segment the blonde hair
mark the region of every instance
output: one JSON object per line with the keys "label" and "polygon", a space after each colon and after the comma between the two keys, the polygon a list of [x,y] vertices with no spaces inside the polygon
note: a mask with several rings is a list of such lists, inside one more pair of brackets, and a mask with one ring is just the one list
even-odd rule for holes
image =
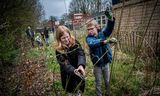
{"label": "blonde hair", "polygon": [[92,19],[88,19],[86,22],[86,26],[87,28],[93,26],[97,26],[95,27],[99,26],[99,25],[95,19],[91,18]]}
{"label": "blonde hair", "polygon": [[[60,52],[64,52],[65,48],[67,48],[71,46],[75,45],[75,40],[74,35],[73,37],[70,33],[70,30],[65,26],[62,25],[58,26],[58,27],[56,31],[56,42],[54,46],[56,50]],[[63,36],[65,32],[69,34],[70,38],[70,42],[69,46],[62,45],[61,40],[62,35]]]}

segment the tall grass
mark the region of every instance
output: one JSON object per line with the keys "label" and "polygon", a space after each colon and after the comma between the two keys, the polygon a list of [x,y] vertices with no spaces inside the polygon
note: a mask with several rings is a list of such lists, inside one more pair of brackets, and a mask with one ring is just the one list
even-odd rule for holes
{"label": "tall grass", "polygon": [[[132,53],[127,53],[119,50],[116,52],[116,56],[114,56],[114,60],[112,64],[110,64],[110,71],[112,71],[111,77],[110,80],[109,89],[111,96],[139,96],[143,91],[143,86],[144,88],[146,83],[145,81],[147,77],[144,70],[146,62],[143,59],[139,58],[138,58],[134,67],[133,66],[135,57],[136,56]],[[49,96],[57,96],[55,95],[65,96],[65,93],[63,88],[62,87],[60,77],[60,69],[55,56],[55,49],[54,49],[51,44],[50,46],[44,48],[44,50],[40,51],[40,52],[36,49],[31,50],[27,56],[36,58],[35,57],[43,55],[45,56],[45,60],[46,66],[47,67],[49,71],[53,72],[54,78],[52,85],[52,92],[49,92]],[[85,38],[82,36],[77,39],[79,40],[86,54],[86,74],[85,79],[86,81],[85,86],[86,84],[85,89],[84,96],[95,96],[95,79],[93,73],[93,65],[90,59],[89,55],[88,48],[85,42]],[[103,81],[102,84],[102,89],[103,95],[105,90],[105,89]],[[133,67],[133,71],[130,73],[130,71]],[[155,82],[158,84],[160,84],[160,83],[157,83],[158,81]],[[112,65],[112,70],[111,68]]]}

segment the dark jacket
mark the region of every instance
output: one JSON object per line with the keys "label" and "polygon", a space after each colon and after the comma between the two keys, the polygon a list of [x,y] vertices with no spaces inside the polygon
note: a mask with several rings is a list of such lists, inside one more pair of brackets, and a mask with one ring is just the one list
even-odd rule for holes
{"label": "dark jacket", "polygon": [[31,29],[27,29],[26,32],[27,36],[30,38],[34,38],[34,33]]}
{"label": "dark jacket", "polygon": [[74,74],[74,69],[78,68],[78,66],[82,65],[85,69],[85,62],[86,64],[85,56],[84,52],[79,42],[77,41],[76,40],[76,44],[68,49],[67,48],[65,53],[61,53],[56,50],[56,57],[58,62],[60,66],[61,76],[62,85],[66,92],[76,92],[78,85],[80,84],[80,87],[78,89],[79,89],[83,92],[84,92],[85,82],[85,80],[81,78]]}
{"label": "dark jacket", "polygon": [[44,34],[45,38],[49,38],[49,31],[45,26],[44,30]]}
{"label": "dark jacket", "polygon": [[[115,18],[114,21],[112,21],[108,20],[108,22],[107,26],[102,29],[98,31],[98,35],[97,36],[89,35],[86,37],[86,41],[89,47],[90,55],[92,63],[96,65],[97,66],[104,66],[104,64],[110,63],[112,60],[112,51],[109,44],[103,44],[103,41],[107,38],[109,37],[112,32],[114,27],[114,24]],[[104,54],[107,50],[107,53],[104,55]],[[103,58],[100,57],[102,57],[103,55]]]}

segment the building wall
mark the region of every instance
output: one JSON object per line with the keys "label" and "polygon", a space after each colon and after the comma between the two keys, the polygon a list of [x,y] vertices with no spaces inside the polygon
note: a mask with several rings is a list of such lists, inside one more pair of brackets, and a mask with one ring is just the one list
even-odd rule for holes
{"label": "building wall", "polygon": [[[116,19],[116,23],[113,36],[118,38],[120,42],[120,48],[126,50],[130,51],[134,51],[139,45],[143,45],[143,48],[149,52],[153,51],[152,50],[152,49],[156,51],[154,52],[159,52],[160,50],[160,0],[156,3],[157,0],[129,0],[131,1],[126,1],[124,4],[122,3],[117,4],[113,6],[113,12]],[[144,41],[141,43],[141,42],[143,39],[144,37]],[[154,9],[155,6],[155,11],[153,11]],[[122,16],[121,18],[121,14],[122,12]],[[152,16],[152,18],[150,17]],[[151,21],[150,19],[151,18]]]}

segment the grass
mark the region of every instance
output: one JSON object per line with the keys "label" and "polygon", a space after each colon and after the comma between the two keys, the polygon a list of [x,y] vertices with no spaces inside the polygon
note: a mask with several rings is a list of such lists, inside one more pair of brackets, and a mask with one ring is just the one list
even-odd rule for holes
{"label": "grass", "polygon": [[[145,61],[139,58],[138,59],[134,67],[133,65],[135,57],[133,54],[121,52],[122,51],[118,51],[117,50],[116,55],[112,64],[110,64],[110,71],[112,71],[112,72],[110,80],[110,84],[109,86],[110,90],[109,90],[112,96],[139,96],[139,93],[140,95],[142,89],[141,89],[145,84],[145,80],[146,74],[144,74],[144,69]],[[39,51],[38,49],[31,49],[27,54],[29,58],[36,58],[43,55],[45,58],[46,67],[47,67],[49,71],[51,71],[56,74],[60,74],[60,69],[55,56],[54,48],[50,45],[45,47],[44,50]],[[85,89],[84,96],[95,96],[95,79],[93,73],[93,65],[90,60],[88,49],[86,46],[85,39],[81,37],[79,40],[80,42],[83,47],[86,54],[86,84]],[[64,95],[65,93],[62,87],[60,78],[55,78],[52,85],[52,88],[53,92],[48,96],[54,96],[55,94],[59,94]],[[104,83],[102,83],[102,91],[104,94]],[[132,68],[134,69],[132,70],[134,71],[130,72]],[[59,91],[58,92],[58,93],[55,92]]]}
{"label": "grass", "polygon": [[[143,74],[140,74],[143,72],[138,72],[137,70],[144,64],[140,64],[144,62],[138,63],[137,64],[135,69],[130,75],[129,72],[132,67],[133,63],[133,57],[131,58],[129,58],[131,56],[124,54],[128,57],[127,59],[123,60],[118,60],[114,61],[112,71],[113,73],[111,75],[110,89],[110,93],[114,96],[118,96],[116,95],[121,94],[132,96],[138,96],[141,84],[141,82],[143,79]],[[91,58],[87,56],[86,55],[87,60],[86,69],[86,85],[85,89],[84,96],[95,96],[95,79],[93,75],[93,65],[89,59]],[[59,71],[59,66],[55,60],[54,62],[55,58],[53,54],[50,58],[50,55],[47,61],[48,62],[47,64],[48,68],[56,73],[60,72]],[[61,86],[61,82],[59,81],[54,81],[53,84],[53,89],[55,88],[61,90],[61,91],[63,90]],[[104,94],[104,84],[102,84],[102,90]],[[130,76],[129,77],[128,81],[125,81],[128,76]],[[62,93],[64,93],[63,91]],[[110,66],[111,68],[111,65]]]}
{"label": "grass", "polygon": [[115,62],[114,64],[114,68],[112,69],[113,73],[111,75],[110,89],[113,96],[115,96],[119,94],[123,94],[131,96],[137,96],[139,92],[138,93],[140,86],[141,82],[143,78],[143,76],[138,76],[138,74],[135,74],[134,70],[130,75],[130,71],[132,67],[132,64],[124,65],[124,62]]}

